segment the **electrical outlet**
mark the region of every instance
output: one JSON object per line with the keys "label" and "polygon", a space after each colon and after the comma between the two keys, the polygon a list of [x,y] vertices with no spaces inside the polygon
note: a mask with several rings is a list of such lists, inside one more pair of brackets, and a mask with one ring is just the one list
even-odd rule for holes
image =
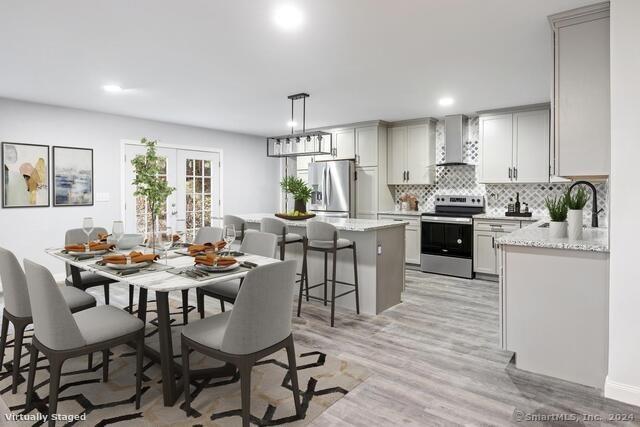
{"label": "electrical outlet", "polygon": [[377,246],[377,253],[378,255],[382,255],[382,246],[383,245],[379,244]]}

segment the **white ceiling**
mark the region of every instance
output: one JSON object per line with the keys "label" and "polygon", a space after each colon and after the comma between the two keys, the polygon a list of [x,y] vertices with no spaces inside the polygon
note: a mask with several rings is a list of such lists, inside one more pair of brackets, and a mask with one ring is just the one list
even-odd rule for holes
{"label": "white ceiling", "polygon": [[[550,89],[551,37],[546,15],[598,1],[595,0],[138,0],[3,0],[0,4],[0,96],[261,135],[284,133],[291,109],[286,95],[302,91],[310,93],[307,128],[375,119],[392,120],[470,112],[485,109],[548,101]],[[288,2],[300,6],[306,22],[299,31],[283,32],[273,24],[274,7]],[[104,93],[102,86],[113,82],[131,90],[120,94]],[[450,107],[439,107],[437,100],[446,95],[457,101]]]}

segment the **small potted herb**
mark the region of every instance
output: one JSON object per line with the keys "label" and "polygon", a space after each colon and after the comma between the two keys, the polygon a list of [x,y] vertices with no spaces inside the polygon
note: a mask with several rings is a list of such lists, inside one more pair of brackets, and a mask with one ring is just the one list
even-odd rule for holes
{"label": "small potted herb", "polygon": [[583,224],[583,209],[589,199],[589,197],[586,191],[583,187],[579,187],[574,191],[568,190],[565,195],[565,200],[568,210],[568,238],[574,240],[578,240],[582,238]]}
{"label": "small potted herb", "polygon": [[303,214],[306,213],[306,203],[310,200],[312,192],[311,188],[300,178],[293,176],[288,176],[283,178],[280,184],[283,191],[293,197],[294,201],[294,207],[295,213]]}
{"label": "small potted herb", "polygon": [[551,221],[550,222],[549,229],[550,237],[555,238],[563,238],[567,236],[567,221],[566,223],[568,209],[566,203],[566,196],[549,197],[545,198],[545,204],[549,212]]}

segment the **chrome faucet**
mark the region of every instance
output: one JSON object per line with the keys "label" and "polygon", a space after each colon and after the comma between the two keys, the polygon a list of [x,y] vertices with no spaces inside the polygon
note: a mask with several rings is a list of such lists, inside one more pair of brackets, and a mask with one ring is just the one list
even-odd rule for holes
{"label": "chrome faucet", "polygon": [[569,194],[573,188],[578,185],[586,185],[591,189],[592,193],[592,222],[591,226],[594,228],[598,228],[598,216],[599,212],[597,205],[597,192],[595,186],[591,183],[587,181],[581,181],[577,181],[572,184],[569,188]]}

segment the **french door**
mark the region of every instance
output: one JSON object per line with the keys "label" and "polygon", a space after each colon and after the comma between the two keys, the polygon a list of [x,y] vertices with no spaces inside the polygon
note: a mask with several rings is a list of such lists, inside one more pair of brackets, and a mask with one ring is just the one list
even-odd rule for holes
{"label": "french door", "polygon": [[[157,147],[157,153],[164,161],[163,168],[157,179],[164,179],[176,190],[168,197],[158,220],[161,229],[168,226],[175,228],[178,220],[184,220],[186,225],[187,238],[191,239],[200,227],[211,225],[214,218],[220,217],[221,194],[220,175],[220,155],[216,152],[201,151],[161,147]],[[151,215],[144,198],[134,195],[135,187],[132,183],[135,176],[131,161],[135,156],[144,154],[146,148],[138,144],[126,144],[124,156],[124,217],[126,231],[130,233],[147,233],[151,231]]]}

